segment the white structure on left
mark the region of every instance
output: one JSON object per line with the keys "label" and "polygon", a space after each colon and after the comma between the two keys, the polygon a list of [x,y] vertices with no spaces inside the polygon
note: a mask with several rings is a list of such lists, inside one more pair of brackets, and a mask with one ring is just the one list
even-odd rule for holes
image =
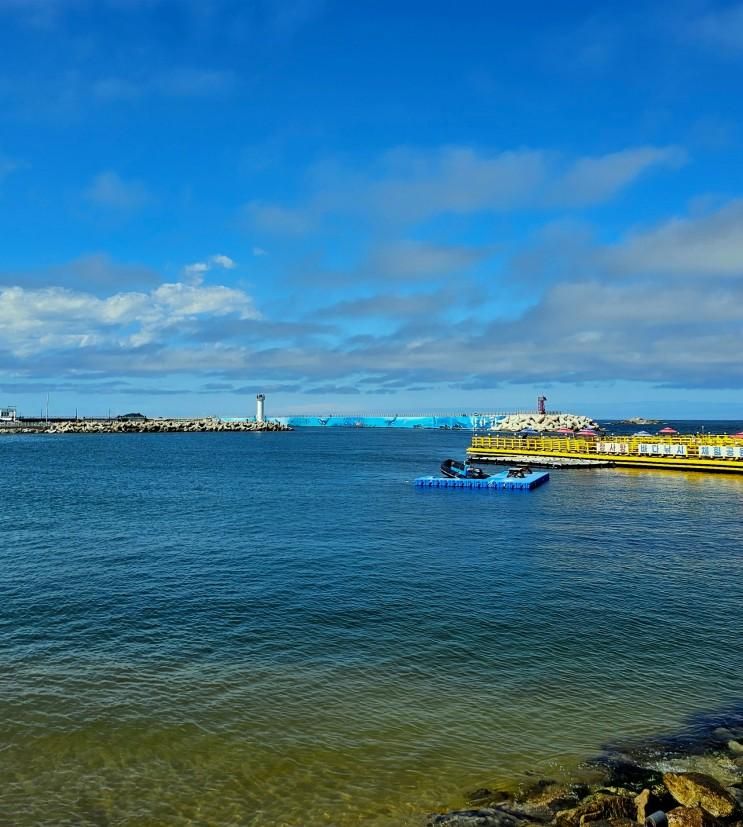
{"label": "white structure on left", "polygon": [[15,422],[17,419],[17,415],[16,408],[11,406],[8,406],[0,408],[0,421],[5,422]]}
{"label": "white structure on left", "polygon": [[265,394],[261,393],[256,395],[256,422],[261,423],[265,421],[264,408]]}

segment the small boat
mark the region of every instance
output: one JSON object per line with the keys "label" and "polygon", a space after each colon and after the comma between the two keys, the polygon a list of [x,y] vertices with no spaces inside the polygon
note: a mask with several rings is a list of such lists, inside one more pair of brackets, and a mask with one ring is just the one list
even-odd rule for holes
{"label": "small boat", "polygon": [[490,476],[480,468],[449,458],[442,462],[440,468],[443,475],[449,478],[472,479],[485,479]]}
{"label": "small boat", "polygon": [[518,466],[509,468],[506,474],[506,479],[523,479],[534,473],[530,466]]}

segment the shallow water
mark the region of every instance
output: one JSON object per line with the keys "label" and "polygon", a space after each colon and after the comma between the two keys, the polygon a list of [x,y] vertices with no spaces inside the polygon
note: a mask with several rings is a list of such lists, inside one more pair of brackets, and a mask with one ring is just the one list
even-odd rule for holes
{"label": "shallow water", "polygon": [[553,776],[568,772],[607,741],[679,727],[688,715],[739,701],[743,692],[743,556],[740,537],[743,479],[656,471],[602,470],[553,472],[550,484],[531,492],[416,490],[411,478],[435,471],[441,457],[462,455],[470,437],[464,433],[310,429],[286,434],[195,434],[7,437],[0,442],[7,492],[0,519],[0,824],[149,825],[419,825],[423,812],[462,804],[464,792],[480,785],[513,785],[533,772]]}

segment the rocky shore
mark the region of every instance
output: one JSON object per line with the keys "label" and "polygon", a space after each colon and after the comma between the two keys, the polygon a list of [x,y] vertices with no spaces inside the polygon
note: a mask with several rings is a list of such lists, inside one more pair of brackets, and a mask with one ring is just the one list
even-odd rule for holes
{"label": "rocky shore", "polygon": [[583,775],[571,783],[542,779],[513,791],[482,788],[467,794],[469,808],[429,815],[426,827],[606,827],[743,827],[743,714],[730,721],[714,720],[693,735],[673,736],[647,744],[611,748],[585,764]]}
{"label": "rocky shore", "polygon": [[595,429],[599,427],[595,421],[586,416],[580,415],[560,413],[528,413],[526,414],[510,414],[501,421],[498,426],[499,431],[517,432],[525,429],[543,432],[555,431],[562,428],[566,428],[575,431],[586,428]]}
{"label": "rocky shore", "polygon": [[5,429],[6,433],[81,434],[108,433],[148,433],[237,431],[244,432],[269,431],[292,431],[291,427],[278,422],[268,421],[261,422],[249,421],[224,421],[218,418],[207,417],[198,419],[153,419],[131,420],[73,420],[36,425],[32,427],[16,427],[12,429]]}

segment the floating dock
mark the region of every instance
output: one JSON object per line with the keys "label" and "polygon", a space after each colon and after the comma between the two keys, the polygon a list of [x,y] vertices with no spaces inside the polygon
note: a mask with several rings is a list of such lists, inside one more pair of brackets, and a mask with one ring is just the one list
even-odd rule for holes
{"label": "floating dock", "polygon": [[743,439],[727,435],[698,434],[694,435],[633,436],[567,437],[533,436],[524,437],[508,436],[474,436],[467,451],[468,457],[477,462],[513,463],[519,462],[548,467],[580,467],[615,466],[743,474]]}
{"label": "floating dock", "polygon": [[468,478],[455,478],[427,476],[414,479],[415,487],[426,488],[459,488],[493,490],[528,490],[538,487],[549,480],[549,473],[542,471],[524,473],[522,476],[509,476],[508,470],[482,479]]}

